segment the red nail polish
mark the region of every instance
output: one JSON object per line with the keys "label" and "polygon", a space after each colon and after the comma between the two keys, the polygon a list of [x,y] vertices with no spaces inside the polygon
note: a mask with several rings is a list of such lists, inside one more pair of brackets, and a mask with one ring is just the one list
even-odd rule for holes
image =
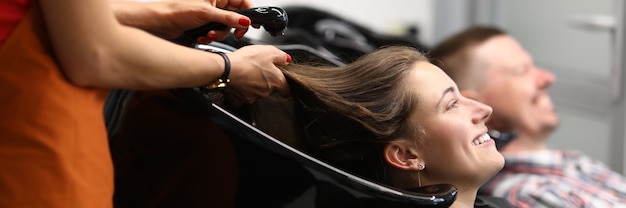
{"label": "red nail polish", "polygon": [[198,37],[196,41],[196,42],[200,44],[204,44],[207,43],[207,39],[204,37]]}
{"label": "red nail polish", "polygon": [[242,25],[243,26],[249,26],[251,23],[250,19],[243,17],[242,17],[238,20],[238,24]]}
{"label": "red nail polish", "polygon": [[288,54],[286,54],[287,56],[286,60],[289,64],[292,60],[292,57]]}
{"label": "red nail polish", "polygon": [[209,40],[213,41],[217,39],[217,38],[216,34],[210,33],[211,34],[207,34],[209,35],[207,36]]}

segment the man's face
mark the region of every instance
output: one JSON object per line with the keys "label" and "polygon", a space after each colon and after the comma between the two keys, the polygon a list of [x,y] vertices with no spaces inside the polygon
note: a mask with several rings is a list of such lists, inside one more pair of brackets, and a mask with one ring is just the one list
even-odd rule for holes
{"label": "man's face", "polygon": [[546,136],[557,126],[559,121],[550,98],[546,89],[556,80],[553,74],[534,65],[532,59],[519,43],[509,36],[495,36],[477,47],[474,54],[478,60],[482,60],[487,67],[484,87],[480,91],[483,101],[494,109],[492,120],[488,123],[491,128],[511,128],[532,136]]}

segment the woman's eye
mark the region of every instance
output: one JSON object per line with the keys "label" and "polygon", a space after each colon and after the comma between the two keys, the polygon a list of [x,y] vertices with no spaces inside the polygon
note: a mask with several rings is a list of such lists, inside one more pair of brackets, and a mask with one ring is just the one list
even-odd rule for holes
{"label": "woman's eye", "polygon": [[459,101],[455,100],[451,102],[449,106],[448,104],[447,110],[448,110],[458,107],[458,102]]}

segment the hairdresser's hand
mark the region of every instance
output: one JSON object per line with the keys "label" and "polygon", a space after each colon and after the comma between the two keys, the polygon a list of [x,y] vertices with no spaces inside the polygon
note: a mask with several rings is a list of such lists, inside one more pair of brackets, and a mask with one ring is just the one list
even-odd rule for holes
{"label": "hairdresser's hand", "polygon": [[229,78],[231,81],[226,89],[225,96],[226,101],[236,106],[253,103],[259,98],[267,97],[275,91],[284,97],[289,96],[289,88],[284,75],[276,65],[286,65],[291,61],[291,57],[286,53],[273,46],[265,45],[252,45],[243,47],[228,55],[231,61],[231,70]]}
{"label": "hairdresser's hand", "polygon": [[[248,0],[203,0],[208,2],[212,5],[218,8],[230,11],[235,11],[247,9],[252,8],[253,4]],[[249,27],[242,28],[234,27],[235,29],[233,34],[237,38],[242,38],[247,31]],[[228,35],[229,31],[211,31],[208,36],[213,36],[213,32],[218,38],[219,41]],[[259,28],[257,25],[255,28]]]}
{"label": "hairdresser's hand", "polygon": [[139,28],[161,37],[168,39],[178,38],[185,31],[199,27],[209,22],[219,22],[230,27],[222,31],[210,31],[205,38],[207,42],[224,39],[228,34],[232,28],[235,28],[234,34],[236,38],[241,38],[246,32],[251,22],[248,17],[226,9],[238,10],[253,7],[247,0],[205,0],[177,0],[175,1],[139,2],[133,1],[111,1],[111,6],[114,13],[119,22],[125,25]]}

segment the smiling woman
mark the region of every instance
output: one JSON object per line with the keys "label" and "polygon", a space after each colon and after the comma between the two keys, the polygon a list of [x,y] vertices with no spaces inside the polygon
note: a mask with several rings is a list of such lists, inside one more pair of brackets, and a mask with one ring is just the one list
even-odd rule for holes
{"label": "smiling woman", "polygon": [[[429,63],[427,58],[414,48],[399,46],[390,46],[369,54],[350,64],[340,67],[314,67],[294,64],[282,67],[291,85],[292,92],[293,114],[299,125],[295,129],[297,140],[292,142],[311,154],[348,171],[380,183],[404,189],[427,185],[445,183],[455,185],[459,191],[457,199],[451,207],[474,207],[478,188],[504,166],[503,156],[496,150],[494,142],[487,136],[485,123],[492,111],[489,106],[464,97],[460,94],[455,83],[439,68]],[[270,122],[257,119],[255,123],[272,135],[284,134],[284,127],[280,129],[264,128],[262,124]],[[268,112],[258,108],[253,113],[257,115]],[[290,115],[278,115],[272,110],[273,118]]]}

